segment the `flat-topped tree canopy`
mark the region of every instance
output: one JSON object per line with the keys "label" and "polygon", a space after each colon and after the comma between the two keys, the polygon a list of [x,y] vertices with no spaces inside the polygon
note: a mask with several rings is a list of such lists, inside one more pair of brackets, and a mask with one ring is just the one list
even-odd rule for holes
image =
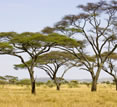
{"label": "flat-topped tree canopy", "polygon": [[[28,32],[20,33],[21,34],[14,32],[3,32],[1,33],[0,34],[0,41],[1,39],[2,46],[1,47],[5,46],[6,46],[7,48],[8,44],[10,44],[9,46],[13,48],[14,49],[13,52],[16,52],[17,48],[19,50],[21,51],[20,52],[23,52],[26,50],[30,50],[29,52],[33,51],[37,52],[35,51],[39,51],[39,48],[41,52],[42,48],[45,49],[46,47],[46,49],[52,46],[63,46],[74,47],[74,46],[76,47],[81,45],[81,41],[77,41],[73,39],[71,39],[67,37],[64,35],[59,34],[55,33],[52,33],[48,35],[45,35],[37,32],[37,33]],[[3,38],[5,42],[4,45],[3,45],[2,45],[3,44],[2,39],[3,41]],[[24,51],[22,51],[20,50],[24,50]]]}
{"label": "flat-topped tree canopy", "polygon": [[0,35],[0,54],[7,54],[11,52],[12,52],[13,48],[11,44],[9,43],[9,39],[11,36],[11,34],[17,34],[14,32],[6,32],[8,33],[4,32],[1,32]]}
{"label": "flat-topped tree canopy", "polygon": [[[51,51],[51,52],[38,56],[37,63],[38,64],[34,66],[42,65],[46,64],[59,63],[63,63],[69,61],[73,61],[75,58],[73,55],[67,52],[61,51]],[[25,65],[23,64],[19,64],[14,66],[17,68],[25,68]],[[29,66],[31,64],[31,60],[30,60],[26,62]]]}
{"label": "flat-topped tree canopy", "polygon": [[54,31],[55,29],[51,27],[48,26],[46,27],[40,31],[44,34],[49,34],[54,33]]}
{"label": "flat-topped tree canopy", "polygon": [[44,54],[43,55],[38,57],[38,63],[41,64],[47,64],[51,63],[49,64],[57,62],[59,63],[62,63],[67,61],[74,60],[75,57],[71,54],[67,52],[61,51],[51,51],[51,52]]}
{"label": "flat-topped tree canopy", "polygon": [[47,36],[49,36],[48,41],[51,41],[49,42],[54,41],[55,44],[56,42],[56,46],[60,46],[72,48],[76,47],[80,47],[84,44],[83,43],[82,41],[78,41],[74,39],[68,37],[64,35],[56,33],[52,33]]}
{"label": "flat-topped tree canopy", "polygon": [[[115,52],[114,52],[107,58],[110,59],[117,60],[117,53]],[[109,52],[103,52],[102,54],[102,58],[103,57],[107,56]]]}
{"label": "flat-topped tree canopy", "polygon": [[[34,95],[35,91],[35,85],[34,72],[34,68],[37,64],[38,57],[41,55],[47,53],[45,52],[49,52],[52,47],[58,46],[63,47],[61,46],[69,47],[71,48],[75,46],[75,47],[79,47],[81,44],[77,41],[73,39],[68,38],[67,36],[55,33],[53,33],[46,35],[42,34],[38,32],[34,33],[35,32],[25,32],[21,33],[11,32],[3,32],[1,33],[0,34],[0,41],[2,49],[2,50],[7,48],[6,47],[10,49],[10,51],[5,52],[7,51],[1,52],[3,53],[14,56],[18,57],[21,61],[24,66],[28,69],[30,75],[32,88],[32,92]],[[22,55],[26,54],[31,60],[30,59],[30,64],[26,63],[26,60],[24,56]]]}
{"label": "flat-topped tree canopy", "polygon": [[[67,52],[64,52],[64,51],[52,51],[48,53],[45,53],[46,54],[40,55],[40,56],[39,55],[37,60],[37,65],[34,66],[43,70],[44,70],[44,72],[46,72],[47,74],[54,82],[56,84],[57,88],[58,91],[60,89],[60,83],[57,83],[61,81],[60,78],[63,78],[64,74],[66,73],[67,70],[63,70],[61,71],[59,69],[61,66],[66,66],[68,70],[73,66],[69,65],[70,60],[71,62],[73,62],[75,57],[71,54]],[[18,65],[15,65],[15,67],[16,69],[20,68],[20,69],[26,68],[24,64],[18,64]],[[58,72],[60,71],[62,75],[61,76],[59,75],[60,78],[57,77]],[[30,66],[32,61],[30,60],[26,62]],[[59,81],[58,80],[59,79]]]}
{"label": "flat-topped tree canopy", "polygon": [[4,54],[9,53],[11,52],[13,48],[12,47],[9,43],[5,42],[0,42],[0,54]]}
{"label": "flat-topped tree canopy", "polygon": [[[51,52],[38,56],[37,63],[38,64],[34,66],[37,66],[46,64],[59,63],[57,64],[62,63],[66,64],[65,63],[68,65],[71,60],[72,63],[70,64],[75,64],[72,62],[75,62],[77,67],[77,64],[81,64],[79,63],[83,61],[82,54],[81,56],[79,52],[77,55],[81,57],[81,60],[77,59],[74,55],[69,53],[70,52],[62,51],[51,51]],[[24,64],[17,64],[19,65],[14,65],[16,70],[17,69],[19,68],[22,69],[26,68]],[[88,61],[94,62],[95,60],[94,56],[92,56],[84,55],[86,56]],[[31,61],[31,60],[30,60],[26,62],[30,67]]]}

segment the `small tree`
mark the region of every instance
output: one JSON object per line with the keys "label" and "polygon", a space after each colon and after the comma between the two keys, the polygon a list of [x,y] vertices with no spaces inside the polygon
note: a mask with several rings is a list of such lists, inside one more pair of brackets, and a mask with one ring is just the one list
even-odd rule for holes
{"label": "small tree", "polygon": [[10,83],[13,84],[17,82],[18,81],[18,77],[13,76],[9,75],[7,75],[3,77]]}
{"label": "small tree", "polygon": [[65,64],[69,65],[67,64],[72,60],[73,62],[74,57],[68,53],[65,52],[53,51],[49,53],[44,55],[45,56],[41,56],[43,57],[39,59],[43,60],[41,61],[43,62],[39,61],[39,66],[37,66],[41,69],[43,69],[54,82],[56,86],[56,89],[59,90],[60,90],[60,86],[63,79],[62,79],[64,75],[69,69],[73,67],[74,66],[68,66],[67,69],[64,70],[64,73],[63,71],[60,77],[57,77],[57,73],[59,72],[60,67],[65,66],[67,65]]}
{"label": "small tree", "polygon": [[0,80],[6,81],[6,78],[2,76],[0,76]]}

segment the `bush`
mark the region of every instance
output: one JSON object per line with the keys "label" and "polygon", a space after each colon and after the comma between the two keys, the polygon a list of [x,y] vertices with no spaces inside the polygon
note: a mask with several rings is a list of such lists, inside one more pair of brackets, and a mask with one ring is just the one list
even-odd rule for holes
{"label": "bush", "polygon": [[110,81],[104,81],[101,83],[110,84]]}
{"label": "bush", "polygon": [[36,85],[40,86],[46,84],[43,82],[36,82]]}
{"label": "bush", "polygon": [[54,82],[49,80],[48,80],[46,84],[47,86],[51,88],[55,86]]}
{"label": "bush", "polygon": [[15,84],[19,81],[15,79],[14,79],[10,79],[9,82],[9,84]]}
{"label": "bush", "polygon": [[78,81],[73,80],[69,82],[68,85],[69,88],[75,88],[79,87],[78,84],[79,84]]}
{"label": "bush", "polygon": [[82,82],[82,84],[87,85],[85,86],[90,87],[91,83],[87,82]]}
{"label": "bush", "polygon": [[17,80],[16,84],[26,85],[30,85],[31,83],[30,79],[23,79],[18,81]]}
{"label": "bush", "polygon": [[8,84],[8,82],[3,80],[0,80],[0,84]]}

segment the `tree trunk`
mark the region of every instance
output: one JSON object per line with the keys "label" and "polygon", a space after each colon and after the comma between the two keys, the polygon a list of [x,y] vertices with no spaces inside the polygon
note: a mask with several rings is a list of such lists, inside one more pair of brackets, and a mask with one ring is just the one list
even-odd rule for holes
{"label": "tree trunk", "polygon": [[35,80],[32,80],[31,83],[31,92],[32,94],[36,94],[35,85]]}
{"label": "tree trunk", "polygon": [[58,83],[56,83],[56,90],[59,91],[60,91],[60,84]]}
{"label": "tree trunk", "polygon": [[116,92],[117,90],[117,80],[116,82]]}
{"label": "tree trunk", "polygon": [[54,78],[54,82],[56,86],[56,90],[59,91],[60,91],[60,84],[56,77]]}
{"label": "tree trunk", "polygon": [[98,69],[95,76],[93,73],[92,78],[92,84],[91,91],[93,92],[97,91],[97,83],[100,73],[101,70],[104,63],[101,63],[98,67]]}
{"label": "tree trunk", "polygon": [[94,92],[97,90],[97,81],[95,77],[92,79],[92,84],[91,91]]}
{"label": "tree trunk", "polygon": [[31,92],[32,94],[36,94],[35,83],[35,81],[33,73],[30,73],[31,85]]}
{"label": "tree trunk", "polygon": [[116,90],[117,92],[117,80],[115,80]]}

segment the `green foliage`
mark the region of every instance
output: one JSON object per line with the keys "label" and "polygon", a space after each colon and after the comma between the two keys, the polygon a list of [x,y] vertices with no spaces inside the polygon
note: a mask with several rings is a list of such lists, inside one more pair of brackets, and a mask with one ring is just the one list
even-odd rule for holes
{"label": "green foliage", "polygon": [[45,34],[50,34],[54,32],[54,28],[49,27],[45,27],[41,32]]}
{"label": "green foliage", "polygon": [[63,78],[59,77],[56,77],[57,82],[61,85],[62,84],[67,84],[69,82]]}
{"label": "green foliage", "polygon": [[41,65],[42,64],[55,63],[55,61],[58,62],[64,62],[66,60],[71,60],[75,59],[75,57],[67,52],[53,51],[51,51],[51,52],[38,57],[38,61]]}
{"label": "green foliage", "polygon": [[91,83],[87,82],[83,82],[80,84],[83,84],[87,86],[88,87],[90,87]]}
{"label": "green foliage", "polygon": [[[114,53],[114,52],[107,58],[114,59],[116,60],[117,58],[117,53]],[[110,53],[108,52],[103,52],[102,55],[104,57],[108,56],[106,55]]]}
{"label": "green foliage", "polygon": [[24,79],[17,81],[16,85],[17,84],[24,85],[30,85],[31,83],[30,79]]}
{"label": "green foliage", "polygon": [[12,79],[10,79],[9,82],[11,84],[16,84],[18,80],[14,78]]}
{"label": "green foliage", "polygon": [[1,80],[5,81],[10,84],[14,84],[18,81],[18,77],[13,76],[9,75],[7,75],[3,77],[1,75],[0,80]]}
{"label": "green foliage", "polygon": [[[28,48],[33,47],[31,46],[38,48],[42,47],[47,44],[49,45],[51,43],[56,45],[67,46],[76,46],[81,45],[76,42],[78,41],[69,38],[64,35],[61,35],[56,33],[52,33],[48,35],[44,35],[39,33],[25,32],[24,33],[18,34],[17,34],[10,39],[10,43],[12,44],[13,43],[18,45],[18,46],[22,46],[22,45]],[[19,47],[21,48],[23,47]],[[7,36],[7,33],[6,34]]]}
{"label": "green foliage", "polygon": [[64,30],[69,31],[76,33],[80,32],[81,34],[82,30],[80,29],[73,28],[69,28]]}
{"label": "green foliage", "polygon": [[8,82],[4,80],[0,80],[0,84],[8,84]]}
{"label": "green foliage", "polygon": [[[88,55],[83,53],[82,54],[78,53],[76,53],[81,59],[81,61],[84,61],[83,55],[87,60],[87,61],[91,62],[95,62],[95,57],[93,56]],[[79,62],[80,62],[80,61],[79,60]]]}
{"label": "green foliage", "polygon": [[6,49],[4,48],[10,48],[11,50],[12,46],[8,44],[10,43],[5,42],[0,42],[0,48]]}
{"label": "green foliage", "polygon": [[2,54],[6,53],[10,53],[12,50],[13,49],[11,45],[7,42],[0,42],[0,53],[4,53]]}
{"label": "green foliage", "polygon": [[72,48],[72,47],[76,46],[77,47],[82,45],[75,40],[76,39],[71,39],[71,38],[64,36],[66,35],[62,35],[55,33],[50,34],[48,35],[49,39],[48,37],[48,42],[49,42],[53,41],[56,45],[68,47]]}
{"label": "green foliage", "polygon": [[104,81],[101,83],[110,84],[112,83],[109,81]]}
{"label": "green foliage", "polygon": [[[63,52],[59,51],[51,51],[51,52],[44,54],[38,57],[37,64],[38,65],[50,64],[48,63],[52,64],[58,62],[63,63],[61,62],[70,61],[75,61],[73,60],[77,58],[71,54],[67,52],[61,51]],[[20,69],[18,68],[23,69],[25,68],[25,65],[23,64],[16,64],[18,65],[14,65],[15,70],[16,69]],[[31,61],[31,60],[30,60],[26,62],[30,67]]]}
{"label": "green foliage", "polygon": [[46,84],[43,82],[36,82],[36,85],[40,86]]}
{"label": "green foliage", "polygon": [[7,80],[15,79],[18,80],[18,77],[13,76],[9,75],[7,75],[3,77]]}
{"label": "green foliage", "polygon": [[[14,64],[14,69],[18,70],[19,69],[26,69],[26,66],[23,64]],[[28,61],[27,64],[30,66],[31,61],[30,64]]]}
{"label": "green foliage", "polygon": [[43,34],[38,33],[24,32],[25,33],[18,34],[11,39],[10,42],[11,44],[14,43],[18,45],[18,46],[22,46],[21,47],[19,47],[23,49],[24,45],[26,48],[32,48],[30,47],[36,48],[40,48],[41,47],[41,43],[39,42],[44,41],[45,41],[46,37],[45,39],[45,36],[41,35]]}
{"label": "green foliage", "polygon": [[48,80],[46,84],[49,88],[51,88],[55,86],[54,82],[49,80]]}
{"label": "green foliage", "polygon": [[69,82],[68,85],[69,88],[75,88],[79,87],[78,84],[79,84],[78,81],[73,80]]}
{"label": "green foliage", "polygon": [[6,78],[2,76],[0,76],[0,80],[6,80]]}

